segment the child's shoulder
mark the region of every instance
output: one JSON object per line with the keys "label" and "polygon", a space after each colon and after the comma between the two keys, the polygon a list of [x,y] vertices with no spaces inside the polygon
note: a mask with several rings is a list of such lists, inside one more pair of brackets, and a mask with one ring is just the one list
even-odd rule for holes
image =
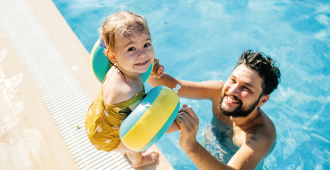
{"label": "child's shoulder", "polygon": [[106,103],[113,105],[116,104],[121,103],[128,100],[132,98],[138,93],[123,80],[116,78],[109,78],[109,77],[104,81],[103,86],[103,95]]}

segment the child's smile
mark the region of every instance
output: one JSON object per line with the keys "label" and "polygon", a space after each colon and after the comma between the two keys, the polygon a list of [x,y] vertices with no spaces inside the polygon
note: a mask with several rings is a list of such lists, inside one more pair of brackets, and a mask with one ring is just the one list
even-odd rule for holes
{"label": "child's smile", "polygon": [[147,64],[148,64],[149,60],[146,61],[141,63],[134,64],[138,66],[143,66]]}

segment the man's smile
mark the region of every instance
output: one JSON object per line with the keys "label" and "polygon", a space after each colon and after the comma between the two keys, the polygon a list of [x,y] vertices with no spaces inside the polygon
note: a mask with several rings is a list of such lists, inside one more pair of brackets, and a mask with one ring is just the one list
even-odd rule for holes
{"label": "man's smile", "polygon": [[230,96],[226,95],[225,98],[225,102],[229,104],[241,104],[241,101],[235,97],[234,96]]}

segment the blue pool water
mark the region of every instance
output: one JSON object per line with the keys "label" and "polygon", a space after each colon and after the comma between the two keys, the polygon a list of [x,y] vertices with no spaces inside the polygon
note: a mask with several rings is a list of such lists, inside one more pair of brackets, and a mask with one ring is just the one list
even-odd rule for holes
{"label": "blue pool water", "polygon": [[[273,57],[279,63],[282,76],[282,81],[267,103],[262,108],[275,123],[277,134],[277,144],[274,150],[264,161],[263,169],[330,169],[330,55],[330,2],[326,0],[315,0],[295,1],[284,0],[280,1],[270,0],[238,0],[228,1],[224,0],[202,1],[195,0],[183,1],[138,1],[130,0],[124,1],[114,0],[110,1],[100,0],[54,0],[55,4],[75,33],[89,52],[99,36],[98,29],[107,15],[111,14],[114,9],[124,4],[133,4],[139,7],[142,13],[148,20],[153,39],[156,55],[165,66],[165,70],[176,78],[194,81],[219,80],[226,80],[233,69],[240,54],[245,50],[249,49],[261,51]],[[166,157],[175,169],[198,169],[178,146],[179,132],[163,136],[157,144]],[[199,131],[197,137],[199,143],[203,141],[202,133],[208,128],[212,119],[211,102],[204,100],[195,100],[181,99],[181,103],[186,103],[192,106],[200,119]]]}

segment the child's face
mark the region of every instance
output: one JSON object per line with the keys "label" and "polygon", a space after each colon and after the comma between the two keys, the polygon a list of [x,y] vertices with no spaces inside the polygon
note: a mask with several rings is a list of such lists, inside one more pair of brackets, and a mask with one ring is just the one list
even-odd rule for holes
{"label": "child's face", "polygon": [[116,36],[116,42],[114,46],[115,55],[114,53],[117,65],[118,66],[124,71],[139,73],[143,73],[147,71],[150,65],[154,60],[154,55],[155,55],[150,36],[148,33],[136,33],[129,37],[120,36]]}

